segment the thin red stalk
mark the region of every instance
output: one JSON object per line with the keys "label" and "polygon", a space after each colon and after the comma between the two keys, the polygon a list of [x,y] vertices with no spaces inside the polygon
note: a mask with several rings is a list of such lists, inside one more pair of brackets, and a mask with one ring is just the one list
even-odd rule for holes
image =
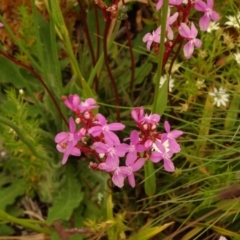
{"label": "thin red stalk", "polygon": [[132,44],[130,34],[129,28],[129,24],[128,19],[125,20],[126,30],[127,36],[129,48],[131,61],[131,71],[130,86],[130,92],[132,92],[133,85],[134,81],[135,70],[134,65],[135,67],[134,57],[132,49]]}
{"label": "thin red stalk", "polygon": [[[98,16],[98,10],[96,4],[94,4],[94,8],[95,20],[96,25],[97,39],[97,46],[96,61],[98,61],[100,54],[100,37],[99,39],[100,33],[99,21]],[[98,81],[95,81],[95,88],[96,92],[98,92],[98,88],[99,86]]]}
{"label": "thin red stalk", "polygon": [[[127,17],[125,20],[126,30],[127,38],[129,47],[131,62],[131,71],[130,86],[130,94],[132,91],[134,80],[135,69],[134,66],[134,57],[132,49],[132,45],[130,33],[129,28],[129,22]],[[123,6],[125,5],[125,0],[122,0]]]}
{"label": "thin red stalk", "polygon": [[49,95],[53,102],[59,114],[67,126],[68,126],[68,122],[62,113],[60,108],[57,103],[50,90],[43,80],[42,79],[40,75],[36,72],[35,71],[32,67],[28,66],[25,64],[20,62],[14,58],[9,56],[0,50],[0,55],[2,55],[8,59],[12,62],[26,69],[32,73],[38,80],[43,86]]}
{"label": "thin red stalk", "polygon": [[[84,26],[87,39],[89,48],[90,50],[90,52],[92,60],[92,66],[94,67],[96,63],[96,59],[94,53],[93,47],[90,35],[88,25],[86,19],[86,13],[81,1],[82,0],[77,0],[79,5],[82,16],[82,18]],[[95,78],[95,86],[98,86],[98,79],[96,75]]]}
{"label": "thin red stalk", "polygon": [[93,66],[94,66],[96,62],[95,58],[92,44],[90,36],[89,31],[88,25],[86,19],[86,13],[84,8],[81,2],[81,0],[77,0],[79,5],[82,16],[82,19],[84,26],[87,39],[90,50],[91,55],[92,59],[92,62]]}
{"label": "thin red stalk", "polygon": [[98,16],[98,10],[96,5],[94,3],[95,18],[96,25],[97,39],[97,49],[96,58],[98,61],[100,54],[100,37],[99,39],[100,34],[100,30]]}
{"label": "thin red stalk", "polygon": [[107,49],[107,37],[109,28],[111,21],[110,19],[107,19],[105,26],[104,33],[103,49],[104,53],[104,59],[105,63],[108,73],[110,79],[112,84],[115,96],[116,108],[116,117],[118,122],[120,122],[120,114],[119,107],[120,103],[119,100],[119,96],[116,83],[113,76],[108,62]]}

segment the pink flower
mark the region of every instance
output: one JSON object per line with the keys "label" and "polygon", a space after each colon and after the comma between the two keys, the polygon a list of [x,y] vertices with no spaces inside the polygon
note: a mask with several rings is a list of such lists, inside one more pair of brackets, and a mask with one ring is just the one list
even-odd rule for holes
{"label": "pink flower", "polygon": [[140,108],[135,108],[131,111],[131,115],[134,120],[136,123],[140,123],[142,120],[144,116],[144,108],[142,107],[138,107]]}
{"label": "pink flower", "polygon": [[100,107],[96,105],[95,106],[96,102],[93,98],[89,98],[87,99],[85,100],[87,101],[82,101],[78,107],[78,108],[80,111],[82,113],[86,111],[88,111],[92,109],[94,109]]}
{"label": "pink flower", "polygon": [[144,164],[146,160],[146,158],[140,158],[136,161],[130,158],[129,157],[126,161],[126,166],[127,166],[129,170],[128,177],[127,175],[129,183],[134,189],[135,185],[135,180],[133,172],[135,172],[142,168],[142,167]]}
{"label": "pink flower", "polygon": [[3,23],[0,22],[0,28],[4,26]]}
{"label": "pink flower", "polygon": [[93,148],[95,149],[97,153],[106,155],[106,164],[107,162],[109,166],[106,167],[111,169],[111,165],[114,165],[115,167],[116,162],[119,162],[119,157],[124,157],[124,156],[128,150],[128,146],[129,147],[127,144],[123,143],[116,145],[110,140],[111,141],[108,141],[106,140],[107,143],[97,142],[93,143]]}
{"label": "pink flower", "polygon": [[153,42],[160,43],[160,37],[161,31],[161,27],[158,27],[154,32],[153,30],[152,35],[151,33],[147,33],[143,38],[143,40],[142,38],[143,42],[147,42],[147,46],[146,46],[149,51],[150,51],[150,48]]}
{"label": "pink flower", "polygon": [[167,36],[169,40],[172,40],[174,36],[173,33],[173,32],[170,26],[171,25],[175,22],[179,14],[180,13],[176,12],[171,16],[170,15],[170,8],[168,8],[168,13],[166,27],[167,32]]}
{"label": "pink flower", "polygon": [[137,158],[137,152],[143,152],[145,151],[145,147],[137,142],[139,142],[139,135],[137,131],[135,130],[133,130],[130,135],[130,144],[128,148],[128,153],[126,158],[126,162],[133,161],[135,161]]}
{"label": "pink flower", "polygon": [[153,147],[153,150],[156,150],[152,152],[150,156],[150,160],[155,163],[159,162],[159,161],[163,160],[164,164],[164,167],[165,171],[172,172],[175,170],[174,164],[173,163],[170,158],[171,158],[173,154],[170,150],[168,141],[163,142],[163,144],[160,140],[156,140]]}
{"label": "pink flower", "polygon": [[130,171],[128,167],[124,166],[119,167],[119,160],[116,161],[106,160],[106,162],[102,163],[99,164],[99,169],[104,170],[104,171],[113,173],[112,180],[114,184],[120,188],[122,188],[124,185],[124,180],[130,173]]}
{"label": "pink flower", "polygon": [[64,101],[64,103],[70,110],[75,111],[77,110],[79,106],[81,101],[79,96],[77,94],[71,95],[73,94],[70,94],[68,100],[67,97]]}
{"label": "pink flower", "polygon": [[188,40],[188,43],[186,43],[183,49],[185,57],[188,59],[191,57],[194,50],[194,46],[198,48],[200,47],[202,43],[201,40],[197,39],[196,37],[198,33],[198,32],[193,22],[191,24],[191,29],[185,24],[187,23],[181,23],[180,27],[179,28],[179,33],[180,35]]}
{"label": "pink flower", "polygon": [[171,152],[176,153],[180,152],[181,149],[179,144],[177,143],[176,138],[177,138],[183,134],[183,132],[179,130],[176,130],[170,131],[170,125],[167,120],[166,122],[165,120],[164,126],[166,133],[163,133],[161,136],[161,142],[166,142],[164,141],[168,140],[169,146]]}
{"label": "pink flower", "polygon": [[55,137],[55,141],[57,144],[57,146],[56,147],[59,152],[63,152],[64,153],[62,161],[62,165],[66,163],[69,156],[69,155],[80,156],[81,154],[80,149],[76,147],[75,146],[80,139],[81,141],[82,137],[80,133],[76,132],[75,133],[76,127],[75,123],[72,117],[70,117],[69,120],[69,128],[70,132],[64,132],[58,133]]}
{"label": "pink flower", "polygon": [[157,114],[145,114],[141,121],[142,125],[143,124],[147,123],[146,124],[154,125],[158,125],[158,123],[160,120],[160,116]]}
{"label": "pink flower", "polygon": [[120,141],[117,135],[111,131],[117,131],[121,130],[125,128],[125,125],[124,125],[120,123],[113,123],[107,124],[107,120],[105,118],[102,114],[98,113],[96,116],[97,120],[99,121],[95,122],[100,125],[92,127],[88,130],[88,133],[92,135],[94,137],[98,136],[102,133],[104,136],[106,141],[109,142],[111,141],[116,145],[120,143]]}
{"label": "pink flower", "polygon": [[202,0],[198,0],[195,4],[194,8],[199,11],[204,13],[204,14],[201,18],[199,22],[200,28],[202,31],[206,31],[208,28],[211,20],[216,21],[219,19],[219,16],[217,12],[212,9],[214,1],[212,0],[207,0],[207,3],[203,2]]}
{"label": "pink flower", "polygon": [[123,157],[125,154],[127,150],[128,146],[127,144],[121,144],[117,146],[114,146],[110,143],[106,144],[99,142],[97,142],[93,144],[94,149],[100,154],[106,154],[107,156],[106,161],[102,163],[99,164],[99,169],[104,170],[107,172],[109,172],[113,173],[112,180],[114,184],[120,188],[122,188],[124,184],[124,180],[130,173],[130,169],[127,167],[123,166],[119,167],[119,157]]}

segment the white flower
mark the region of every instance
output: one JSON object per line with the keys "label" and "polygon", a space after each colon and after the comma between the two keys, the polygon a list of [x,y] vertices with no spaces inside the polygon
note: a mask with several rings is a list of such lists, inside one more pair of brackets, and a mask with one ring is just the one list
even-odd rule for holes
{"label": "white flower", "polygon": [[240,64],[240,53],[235,53],[237,54],[234,54],[235,59],[238,64]]}
{"label": "white flower", "polygon": [[227,17],[229,21],[228,21],[224,24],[231,27],[240,28],[240,24],[239,26],[240,20],[240,13],[239,13],[235,16],[227,16]]}
{"label": "white flower", "polygon": [[229,94],[226,93],[226,89],[225,89],[222,87],[220,87],[219,90],[216,88],[214,88],[214,92],[210,92],[209,95],[215,98],[214,99],[213,105],[217,105],[217,107],[220,107],[221,105],[226,106],[226,104],[229,100]]}
{"label": "white flower", "polygon": [[214,22],[210,22],[209,26],[208,27],[207,32],[210,33],[215,30],[218,30],[219,28],[219,23]]}
{"label": "white flower", "polygon": [[[161,76],[159,84],[159,88],[161,88],[167,79],[167,75],[162,75],[164,76]],[[170,75],[169,82],[169,92],[172,92],[172,90],[174,86],[174,80]]]}
{"label": "white flower", "polygon": [[196,83],[196,86],[198,90],[202,90],[201,89],[206,87],[205,82],[205,80],[203,79],[198,79]]}

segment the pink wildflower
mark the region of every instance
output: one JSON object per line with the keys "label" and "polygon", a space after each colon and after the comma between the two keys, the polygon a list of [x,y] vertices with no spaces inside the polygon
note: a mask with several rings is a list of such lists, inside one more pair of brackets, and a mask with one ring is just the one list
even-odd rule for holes
{"label": "pink wildflower", "polygon": [[69,155],[80,156],[81,154],[81,152],[79,148],[75,147],[78,141],[82,139],[82,135],[77,132],[75,132],[76,128],[75,122],[74,121],[72,117],[70,117],[69,122],[69,128],[70,132],[62,132],[58,133],[55,137],[55,141],[57,144],[57,146],[56,147],[59,152],[63,152],[64,153],[62,161],[62,165],[66,163],[69,156]]}
{"label": "pink wildflower", "polygon": [[150,160],[155,163],[159,162],[159,161],[163,160],[164,164],[164,167],[165,171],[172,172],[175,170],[174,164],[173,163],[170,158],[172,157],[173,153],[174,152],[171,152],[169,148],[169,144],[168,141],[165,141],[163,144],[160,140],[156,140],[153,147],[153,150],[156,150],[152,152],[150,156]]}
{"label": "pink wildflower", "polygon": [[119,144],[120,142],[120,141],[117,135],[113,132],[111,131],[118,131],[124,129],[125,127],[123,124],[119,123],[113,123],[107,124],[107,120],[105,118],[102,114],[98,113],[96,116],[98,126],[94,126],[89,129],[88,132],[90,134],[94,137],[98,136],[102,133],[104,136],[106,141],[108,142],[112,141],[115,144]]}
{"label": "pink wildflower", "polygon": [[188,59],[192,56],[194,50],[194,46],[198,48],[200,47],[202,43],[201,40],[197,39],[196,37],[198,33],[198,32],[193,22],[191,24],[191,28],[190,28],[185,24],[187,23],[181,23],[180,27],[179,28],[179,33],[180,35],[188,40],[188,43],[186,43],[183,49],[185,57]]}
{"label": "pink wildflower", "polygon": [[0,28],[4,26],[3,23],[0,22]]}
{"label": "pink wildflower", "polygon": [[144,41],[142,42],[147,42],[147,50],[151,51],[150,50],[151,46],[153,42],[160,43],[160,37],[161,31],[161,27],[159,27],[154,31],[151,33],[153,34],[149,33],[145,34],[145,35],[142,40]]}
{"label": "pink wildflower", "polygon": [[202,31],[206,31],[208,28],[211,20],[216,21],[219,19],[219,16],[217,12],[212,9],[214,1],[212,0],[207,0],[207,3],[203,2],[202,0],[198,0],[195,4],[194,8],[199,11],[204,13],[204,14],[201,18],[199,22],[200,28]]}
{"label": "pink wildflower", "polygon": [[136,161],[130,158],[129,157],[126,161],[126,166],[127,166],[129,170],[128,177],[127,175],[129,183],[134,189],[135,185],[135,180],[133,172],[135,172],[142,168],[142,167],[144,164],[146,160],[146,158],[140,158],[137,160]]}
{"label": "pink wildflower", "polygon": [[72,95],[71,93],[69,96],[69,98],[65,98],[64,101],[64,103],[70,110],[75,111],[77,110],[81,101],[79,96],[76,94]]}

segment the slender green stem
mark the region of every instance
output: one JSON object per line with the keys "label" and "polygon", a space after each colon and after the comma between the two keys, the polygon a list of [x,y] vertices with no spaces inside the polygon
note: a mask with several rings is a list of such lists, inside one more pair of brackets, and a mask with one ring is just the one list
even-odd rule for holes
{"label": "slender green stem", "polygon": [[164,51],[164,47],[166,28],[167,17],[169,2],[168,0],[164,0],[163,6],[161,11],[159,11],[159,17],[161,20],[161,33],[160,44],[159,57],[157,73],[155,74],[154,79],[155,86],[154,99],[152,107],[152,112],[155,113],[158,106],[157,105],[158,94],[159,88],[159,83],[162,73],[163,65],[162,67],[163,61]]}
{"label": "slender green stem", "polygon": [[22,226],[33,230],[37,232],[45,233],[50,235],[52,231],[48,229],[44,228],[41,227],[31,223],[25,219],[17,218],[12,216],[8,214],[2,210],[0,208],[0,218],[6,221],[17,224]]}
{"label": "slender green stem", "polygon": [[13,129],[24,144],[27,145],[27,146],[30,150],[37,158],[42,159],[49,162],[53,161],[49,158],[41,155],[37,152],[32,144],[27,138],[24,134],[22,134],[21,130],[11,121],[6,118],[5,118],[1,116],[0,117],[0,122],[1,122],[6,125]]}

